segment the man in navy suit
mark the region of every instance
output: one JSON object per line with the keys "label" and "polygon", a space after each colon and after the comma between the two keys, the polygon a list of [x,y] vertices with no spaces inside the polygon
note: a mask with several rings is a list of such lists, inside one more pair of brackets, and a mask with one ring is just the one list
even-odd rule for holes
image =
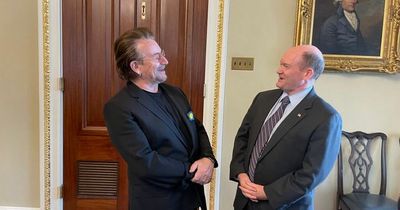
{"label": "man in navy suit", "polygon": [[138,28],[125,33],[116,40],[114,46],[115,57],[120,77],[127,80],[127,86],[108,101],[104,108],[104,115],[106,123],[112,142],[128,165],[129,189],[129,210],[192,210],[200,208],[206,210],[206,204],[203,185],[210,182],[214,167],[218,166],[203,125],[195,118],[185,94],[178,88],[165,84],[167,78],[166,69],[168,62],[163,51],[154,39],[153,33],[143,28]]}
{"label": "man in navy suit", "polygon": [[[281,58],[276,85],[279,89],[261,92],[255,98],[243,120],[235,138],[232,158],[230,168],[230,179],[239,183],[234,203],[235,210],[270,210],[274,209],[297,210],[313,210],[313,194],[315,189],[328,175],[333,166],[338,154],[341,136],[342,121],[340,116],[336,110],[317,95],[313,87],[315,81],[324,70],[324,62],[322,54],[316,47],[309,45],[291,47]],[[267,126],[271,132],[266,143],[261,145],[262,149],[258,156],[253,157],[257,149],[258,141],[262,139],[264,124],[269,124],[270,118],[276,121],[275,125]],[[282,104],[282,99],[286,99],[289,103],[279,118],[275,114]]]}
{"label": "man in navy suit", "polygon": [[334,0],[334,4],[337,5],[337,10],[335,14],[329,17],[323,24],[321,28],[320,41],[320,47],[322,52],[328,54],[362,55],[371,55],[371,53],[368,49],[365,41],[362,35],[360,28],[360,20],[355,10],[356,5],[358,2],[358,0]]}

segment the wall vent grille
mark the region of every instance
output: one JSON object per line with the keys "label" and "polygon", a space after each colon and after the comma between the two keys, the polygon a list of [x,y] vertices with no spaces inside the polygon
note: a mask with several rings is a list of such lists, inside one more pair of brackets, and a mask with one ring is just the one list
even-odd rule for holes
{"label": "wall vent grille", "polygon": [[119,167],[118,162],[112,162],[90,161],[78,161],[78,196],[90,198],[91,197],[116,197],[118,189],[118,175]]}

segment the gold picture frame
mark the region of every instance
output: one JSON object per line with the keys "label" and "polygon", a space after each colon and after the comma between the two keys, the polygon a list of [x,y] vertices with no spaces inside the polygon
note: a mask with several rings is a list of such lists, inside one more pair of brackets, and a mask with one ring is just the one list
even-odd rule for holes
{"label": "gold picture frame", "polygon": [[[399,44],[400,7],[399,4],[399,0],[380,0],[381,7],[381,23],[380,27],[381,31],[380,35],[373,36],[381,41],[374,45],[378,48],[375,54],[370,55],[352,54],[344,54],[340,53],[334,54],[324,53],[325,63],[326,70],[342,71],[349,72],[361,71],[395,73],[400,71]],[[316,39],[318,31],[317,27],[323,20],[322,16],[327,17],[327,12],[322,13],[321,9],[316,10],[316,7],[322,8],[332,8],[333,6],[334,11],[331,9],[331,12],[336,13],[337,9],[333,5],[333,0],[298,0],[297,8],[295,32],[295,45],[308,44],[313,44],[318,42]],[[376,4],[379,0],[369,0],[371,3]],[[374,7],[367,7],[369,14]],[[371,24],[372,21],[366,21],[367,24]],[[361,31],[363,22],[361,20]],[[373,17],[375,20],[380,18]],[[368,1],[363,1],[363,3],[368,2]]]}

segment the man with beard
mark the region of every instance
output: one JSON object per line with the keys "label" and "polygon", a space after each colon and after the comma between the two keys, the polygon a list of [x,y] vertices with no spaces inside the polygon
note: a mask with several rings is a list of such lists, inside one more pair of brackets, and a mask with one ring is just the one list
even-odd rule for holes
{"label": "man with beard", "polygon": [[127,80],[127,86],[108,101],[104,108],[104,115],[107,127],[113,144],[127,163],[128,167],[129,189],[129,210],[136,210],[194,210],[200,208],[206,210],[206,206],[203,185],[210,182],[214,168],[217,164],[204,127],[194,116],[188,101],[182,90],[164,83],[167,79],[166,68],[168,61],[163,51],[155,40],[151,32],[143,28],[138,28],[122,34],[115,42],[114,47],[115,57],[120,77]]}

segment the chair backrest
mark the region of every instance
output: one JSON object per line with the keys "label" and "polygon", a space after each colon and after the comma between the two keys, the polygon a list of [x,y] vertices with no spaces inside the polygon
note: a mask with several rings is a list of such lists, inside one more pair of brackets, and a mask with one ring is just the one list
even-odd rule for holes
{"label": "chair backrest", "polygon": [[[370,185],[369,181],[370,169],[374,162],[371,156],[371,146],[373,142],[380,141],[380,144],[373,144],[380,146],[380,166],[380,176],[381,180],[380,185],[380,190],[379,194],[384,195],[386,194],[386,144],[387,136],[383,133],[365,133],[360,131],[350,132],[342,131],[344,139],[347,139],[350,146],[351,151],[349,156],[347,160],[352,172],[353,178],[353,184],[352,189],[354,193],[370,193]],[[342,151],[344,142],[342,142],[341,148],[339,153],[338,162],[338,192],[339,196],[343,195],[343,156]]]}

